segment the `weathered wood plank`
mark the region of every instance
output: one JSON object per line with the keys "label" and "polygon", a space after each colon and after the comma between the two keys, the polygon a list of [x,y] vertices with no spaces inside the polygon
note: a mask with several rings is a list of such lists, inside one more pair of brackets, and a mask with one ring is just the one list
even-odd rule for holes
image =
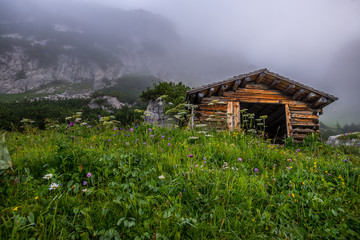
{"label": "weathered wood plank", "polygon": [[266,90],[267,89],[254,89],[244,88],[240,88],[235,91],[237,93],[245,93],[262,94],[270,94],[281,95],[281,92],[277,90],[270,89]]}
{"label": "weathered wood plank", "polygon": [[296,133],[298,134],[293,134],[292,138],[293,137],[295,139],[299,139],[303,140],[306,136],[308,134],[302,134]]}
{"label": "weathered wood plank", "polygon": [[305,128],[293,128],[293,133],[311,133],[316,131],[316,130]]}
{"label": "weathered wood plank", "polygon": [[295,114],[291,112],[291,117],[294,118],[309,119],[317,119],[320,118],[316,115],[304,114]]}
{"label": "weathered wood plank", "polygon": [[288,104],[285,104],[285,115],[286,119],[287,133],[287,137],[291,137],[292,135],[292,124],[291,121],[290,123],[291,119],[290,113],[289,106]]}

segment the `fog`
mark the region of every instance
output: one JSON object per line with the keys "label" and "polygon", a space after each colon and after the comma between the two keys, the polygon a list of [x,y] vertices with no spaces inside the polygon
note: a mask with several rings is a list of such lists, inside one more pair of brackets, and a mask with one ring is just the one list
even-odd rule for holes
{"label": "fog", "polygon": [[339,100],[329,107],[330,113],[323,115],[322,120],[328,123],[335,123],[334,118],[342,122],[360,122],[360,112],[359,108],[360,98],[358,92],[360,88],[360,77],[355,73],[360,67],[360,0],[298,0],[254,0],[250,1],[236,0],[221,1],[217,0],[174,0],[170,1],[162,0],[130,0],[126,1],[104,0],[94,2],[125,9],[135,9],[142,8],[166,17],[175,23],[178,32],[184,41],[190,42],[202,48],[217,51],[227,52],[244,57],[246,61],[256,68],[265,68],[329,93],[338,96]]}
{"label": "fog", "polygon": [[[341,98],[326,109],[322,121],[334,123],[336,119],[343,123],[360,122],[360,98],[358,92],[360,88],[360,78],[357,72],[360,67],[360,0],[253,0],[249,1],[241,0],[146,0],[77,0],[84,4],[93,3],[109,6],[126,10],[137,9],[143,9],[167,18],[175,25],[177,33],[181,37],[183,46],[186,45],[203,53],[207,51],[214,62],[225,57],[244,59],[253,70],[264,68]],[[243,73],[243,68],[229,67],[228,71],[223,74],[224,78]],[[221,53],[218,60],[216,53]],[[224,79],[213,79],[217,81]],[[69,0],[64,2],[73,2]]]}
{"label": "fog", "polygon": [[342,47],[350,41],[360,38],[360,1],[342,0],[305,0],[299,1],[279,0],[275,1],[263,0],[246,1],[232,0],[223,1],[207,0],[192,1],[188,0],[140,0],[118,1],[102,0],[101,3],[126,9],[142,8],[161,15],[173,21],[176,25],[179,33],[184,39],[208,48],[219,49],[226,51],[230,50],[239,54],[245,55],[248,61],[256,66],[266,66],[271,69],[289,74],[307,74],[315,78],[321,77],[327,69],[332,59]]}

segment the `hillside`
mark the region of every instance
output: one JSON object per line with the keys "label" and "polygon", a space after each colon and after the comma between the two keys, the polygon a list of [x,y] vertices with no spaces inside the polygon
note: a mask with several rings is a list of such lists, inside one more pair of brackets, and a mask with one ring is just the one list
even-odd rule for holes
{"label": "hillside", "polygon": [[359,148],[333,148],[308,138],[304,145],[293,145],[289,141],[283,146],[270,144],[261,139],[249,136],[241,132],[217,132],[211,129],[192,131],[188,129],[166,129],[144,125],[136,125],[128,123],[129,127],[119,128],[119,126],[106,124],[105,118],[101,118],[92,125],[86,124],[89,119],[51,127],[47,130],[41,131],[27,126],[24,133],[12,132],[7,133],[7,145],[13,161],[13,170],[0,177],[0,237],[4,239],[58,238],[65,239],[276,239],[360,239],[360,191]]}
{"label": "hillside", "polygon": [[160,58],[164,58],[169,49],[180,41],[171,23],[164,18],[143,10],[125,11],[98,5],[84,4],[80,2],[61,1],[41,1],[5,0],[0,2],[0,93],[16,93],[34,89],[54,81],[65,81],[71,83],[91,82],[93,88],[100,88],[104,86],[103,79],[112,79],[117,78],[127,73],[142,72],[156,73],[159,69],[156,67]]}
{"label": "hillside", "polygon": [[[230,56],[225,53],[202,48],[183,41],[172,22],[160,16],[142,9],[134,10],[124,10],[77,1],[13,0],[1,0],[0,5],[0,93],[23,93],[40,90],[44,93],[65,92],[69,95],[75,94],[68,90],[75,84],[76,92],[87,94],[95,89],[106,87],[106,83],[127,74],[152,75],[165,81],[183,82],[193,86],[211,81],[215,81],[253,69],[241,56]],[[52,87],[58,81],[67,83],[67,90]]]}

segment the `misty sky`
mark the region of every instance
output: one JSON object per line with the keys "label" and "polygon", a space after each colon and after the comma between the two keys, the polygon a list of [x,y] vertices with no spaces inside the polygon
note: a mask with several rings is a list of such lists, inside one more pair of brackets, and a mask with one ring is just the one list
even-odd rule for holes
{"label": "misty sky", "polygon": [[297,77],[315,79],[321,77],[328,69],[330,62],[341,48],[349,42],[360,37],[360,0],[253,0],[249,1],[241,0],[121,0],[83,0],[119,7],[123,9],[135,9],[142,8],[166,17],[175,23],[178,32],[183,39],[214,50],[230,51],[244,55],[247,61],[253,65],[260,68],[265,67],[298,80]]}

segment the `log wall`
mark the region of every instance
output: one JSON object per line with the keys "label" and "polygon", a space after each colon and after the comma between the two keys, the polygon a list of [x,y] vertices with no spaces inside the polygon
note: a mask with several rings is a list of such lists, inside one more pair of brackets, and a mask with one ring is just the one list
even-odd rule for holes
{"label": "log wall", "polygon": [[[240,116],[236,114],[238,112],[243,108],[241,103],[252,103],[254,114],[257,110],[256,104],[281,104],[285,105],[285,109],[287,132],[287,136],[292,137],[296,140],[303,140],[306,134],[319,132],[319,122],[318,115],[319,109],[313,109],[304,102],[294,100],[284,92],[277,90],[270,89],[269,85],[250,83],[244,88],[239,88],[234,91],[227,91],[222,93],[222,96],[218,96],[204,97],[196,110],[195,119],[196,120],[202,123],[215,123],[223,127],[227,126],[230,130],[238,127],[240,120]],[[232,114],[235,112],[235,120]],[[260,114],[262,110],[258,110]],[[271,112],[265,115],[269,115]]]}

